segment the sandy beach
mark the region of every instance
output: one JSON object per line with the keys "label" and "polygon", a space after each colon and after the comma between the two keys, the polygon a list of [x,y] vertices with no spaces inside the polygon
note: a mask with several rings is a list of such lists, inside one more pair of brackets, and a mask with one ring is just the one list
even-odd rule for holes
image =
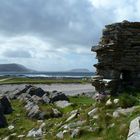
{"label": "sandy beach", "polygon": [[[56,90],[62,92],[63,92],[67,95],[73,95],[80,94],[84,92],[85,93],[94,92],[95,90],[95,88],[90,84],[53,84],[49,85],[45,84],[34,84],[34,86],[39,87],[40,87],[44,90],[47,91],[51,91]],[[19,89],[25,87],[26,84],[12,84],[7,85],[0,85],[0,90],[2,93],[8,91],[14,91],[12,90]]]}

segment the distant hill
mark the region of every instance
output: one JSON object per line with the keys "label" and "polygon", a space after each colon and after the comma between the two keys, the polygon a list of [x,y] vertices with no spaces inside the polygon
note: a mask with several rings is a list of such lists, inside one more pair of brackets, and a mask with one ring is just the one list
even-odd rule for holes
{"label": "distant hill", "polygon": [[68,72],[91,72],[87,69],[71,69],[73,70],[69,70]]}
{"label": "distant hill", "polygon": [[14,63],[10,63],[12,64],[0,64],[0,72],[31,72],[34,70],[31,70],[22,65]]}

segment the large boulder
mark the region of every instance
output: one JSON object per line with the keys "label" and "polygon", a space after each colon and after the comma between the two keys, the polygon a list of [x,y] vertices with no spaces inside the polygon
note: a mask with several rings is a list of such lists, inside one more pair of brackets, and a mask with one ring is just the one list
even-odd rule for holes
{"label": "large boulder", "polygon": [[127,140],[140,140],[140,116],[131,121],[129,129],[128,137]]}
{"label": "large boulder", "polygon": [[25,107],[27,111],[27,116],[32,119],[39,119],[39,115],[41,112],[39,108],[39,106],[34,103],[29,101],[25,106]]}
{"label": "large boulder", "polygon": [[47,113],[43,111],[41,111],[39,107],[35,102],[30,101],[29,100],[25,106],[26,112],[27,110],[27,115],[29,118],[34,119],[43,120],[47,118]]}
{"label": "large boulder", "polygon": [[25,92],[33,86],[31,85],[25,85],[25,88],[21,89],[20,90],[16,95],[17,95],[17,96],[22,94],[23,93],[27,93]]}
{"label": "large boulder", "polygon": [[8,125],[5,117],[3,111],[3,106],[0,102],[0,128],[6,127]]}
{"label": "large boulder", "polygon": [[12,91],[8,94],[8,98],[13,100],[14,99],[18,99],[16,98],[20,95],[18,95],[20,91],[19,89],[16,89]]}
{"label": "large boulder", "polygon": [[36,105],[32,107],[28,114],[28,117],[32,119],[39,119],[39,116],[41,112],[39,109],[38,105]]}
{"label": "large boulder", "polygon": [[73,104],[71,103],[70,103],[67,101],[56,101],[55,104],[57,107],[64,108],[69,106]]}
{"label": "large boulder", "polygon": [[128,115],[135,111],[138,107],[139,109],[139,106],[132,106],[134,107],[124,109],[120,107],[116,109],[113,113],[113,115],[115,118],[120,116],[121,115],[127,116]]}
{"label": "large boulder", "polygon": [[65,94],[60,92],[57,92],[53,94],[50,100],[51,103],[53,103],[57,101],[61,101],[66,100],[64,101],[69,101],[69,99]]}
{"label": "large boulder", "polygon": [[18,96],[22,95],[22,93],[26,93],[28,89],[29,89],[33,86],[29,85],[25,85],[25,87],[18,89],[16,89],[9,94],[9,98],[12,99],[17,99]]}
{"label": "large boulder", "polygon": [[5,114],[9,114],[12,113],[13,110],[9,101],[6,96],[4,96],[0,98],[0,102],[3,109],[3,113]]}
{"label": "large boulder", "polygon": [[19,100],[23,102],[26,102],[31,99],[31,96],[29,94],[25,93],[20,95],[16,98]]}
{"label": "large boulder", "polygon": [[27,92],[28,94],[32,96],[35,95],[39,97],[42,97],[45,93],[45,91],[43,89],[35,87],[32,87],[28,89]]}
{"label": "large boulder", "polygon": [[50,102],[50,100],[48,96],[46,95],[48,94],[44,94],[42,97],[43,104],[44,103],[49,104]]}
{"label": "large boulder", "polygon": [[31,100],[35,103],[37,104],[43,102],[41,97],[34,95],[32,96],[31,96],[30,100]]}

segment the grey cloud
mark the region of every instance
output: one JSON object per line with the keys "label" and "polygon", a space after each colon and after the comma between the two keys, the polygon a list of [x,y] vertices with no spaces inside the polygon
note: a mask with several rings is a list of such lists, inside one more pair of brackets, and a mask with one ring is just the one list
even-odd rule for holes
{"label": "grey cloud", "polygon": [[[50,38],[56,41],[59,46],[67,44],[80,44],[87,47],[92,44],[97,42],[101,33],[101,29],[102,29],[104,25],[115,21],[118,17],[117,13],[118,7],[108,5],[108,7],[101,7],[102,9],[92,6],[89,0],[79,0],[81,1],[75,0],[8,0],[0,0],[0,18],[1,16],[0,25],[0,31],[7,34],[11,35],[26,34],[32,34],[40,37],[46,39]],[[129,4],[131,4],[133,9],[135,9],[136,4],[132,4],[132,0],[127,1],[125,0],[122,5],[125,3],[125,8],[129,7]],[[130,19],[134,19],[134,17],[130,17]]]}
{"label": "grey cloud", "polygon": [[97,41],[100,28],[102,28],[99,26],[103,26],[99,18],[97,21],[98,15],[98,14],[102,15],[103,20],[107,21],[108,18],[104,17],[104,13],[99,13],[98,10],[92,8],[91,4],[86,0],[77,1],[75,0],[9,0],[11,1],[4,0],[0,0],[0,18],[1,16],[0,25],[0,30],[10,35],[25,34],[31,34],[38,35],[44,38],[52,38],[57,41],[61,44],[73,43],[74,44],[90,45],[92,41],[92,40]]}
{"label": "grey cloud", "polygon": [[3,56],[11,58],[31,58],[32,57],[28,50],[27,51],[19,49],[20,50],[5,50],[7,51],[3,52]]}
{"label": "grey cloud", "polygon": [[[14,58],[15,62],[18,62],[19,57],[24,59],[20,59],[24,64],[29,65],[26,59],[23,58],[30,58],[30,65],[36,67],[46,67],[59,67],[59,69],[64,68],[71,67],[75,60],[85,60],[84,64],[83,62],[79,63],[79,65],[91,65],[94,63],[95,59],[89,62],[91,59],[90,50],[92,45],[97,43],[101,34],[101,31],[105,24],[109,24],[118,21],[127,19],[132,21],[140,19],[140,9],[139,11],[140,0],[131,0],[119,0],[115,1],[109,0],[0,0],[0,38],[1,58],[3,54],[7,58]],[[60,66],[58,56],[63,58],[62,64]],[[12,41],[10,43],[10,38],[16,38],[17,36],[18,40]],[[1,36],[5,37],[4,44]],[[12,45],[13,49],[5,49],[11,47]],[[28,39],[26,39],[22,36],[27,36]],[[92,5],[90,1],[96,3]],[[26,46],[26,49],[23,47]]]}

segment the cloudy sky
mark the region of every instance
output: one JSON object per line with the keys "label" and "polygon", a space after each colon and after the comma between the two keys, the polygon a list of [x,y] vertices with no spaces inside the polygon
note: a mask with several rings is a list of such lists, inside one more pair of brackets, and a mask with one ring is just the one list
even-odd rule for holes
{"label": "cloudy sky", "polygon": [[0,0],[0,63],[17,63],[22,64],[28,67],[36,70],[49,71],[57,71],[68,70],[74,68],[88,68],[89,70],[93,70],[93,64],[96,63],[95,55],[91,51],[91,46],[96,44],[98,42],[101,35],[101,31],[105,24],[109,24],[115,22],[119,22],[125,20],[136,21],[140,21],[140,0],[75,0]]}

